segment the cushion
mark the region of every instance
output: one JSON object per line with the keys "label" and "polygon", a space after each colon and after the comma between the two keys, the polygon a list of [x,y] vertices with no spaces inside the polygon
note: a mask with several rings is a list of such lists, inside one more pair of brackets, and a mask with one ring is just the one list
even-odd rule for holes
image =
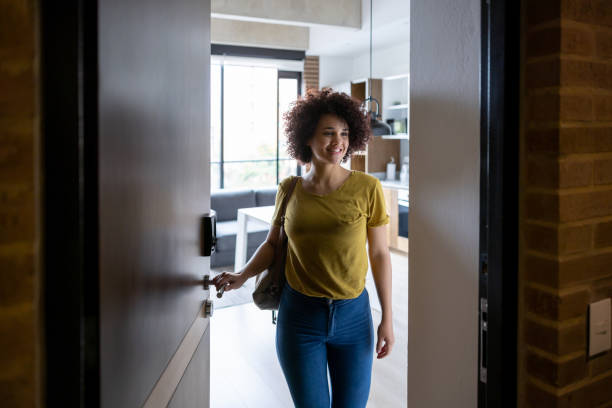
{"label": "cushion", "polygon": [[240,208],[256,207],[254,190],[220,190],[211,194],[211,208],[217,212],[217,221],[237,220],[237,210]]}
{"label": "cushion", "polygon": [[[211,256],[210,262],[212,268],[226,267],[233,266],[235,257],[234,251],[223,251],[221,252],[214,252]],[[248,247],[247,254],[247,259],[250,259],[258,247],[257,245],[253,247]]]}
{"label": "cushion", "polygon": [[[225,250],[235,251],[237,225],[237,221],[231,221],[217,222],[216,228],[217,236],[217,242],[216,249],[219,251],[227,251]],[[270,227],[262,223],[250,222],[247,225],[248,237],[247,246],[258,246],[266,239],[269,228]]]}
{"label": "cushion", "polygon": [[275,200],[277,192],[277,187],[272,187],[270,188],[265,188],[259,189],[255,191],[256,199],[256,206],[270,206],[275,204]]}

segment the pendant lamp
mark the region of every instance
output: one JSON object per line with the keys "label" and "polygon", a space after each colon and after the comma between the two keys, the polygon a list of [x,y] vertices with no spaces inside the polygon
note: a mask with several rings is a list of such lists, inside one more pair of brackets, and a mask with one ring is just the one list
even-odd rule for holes
{"label": "pendant lamp", "polygon": [[[364,111],[368,110],[367,114],[370,119],[370,124],[373,136],[383,136],[392,134],[392,129],[388,124],[378,120],[379,110],[380,108],[379,101],[372,97],[372,88],[371,84],[372,76],[372,28],[373,30],[372,21],[372,6],[373,0],[370,0],[370,46],[369,50],[370,66],[370,70],[368,86],[368,90],[369,96],[364,101],[362,107]],[[376,111],[369,110],[372,102],[376,102]]]}

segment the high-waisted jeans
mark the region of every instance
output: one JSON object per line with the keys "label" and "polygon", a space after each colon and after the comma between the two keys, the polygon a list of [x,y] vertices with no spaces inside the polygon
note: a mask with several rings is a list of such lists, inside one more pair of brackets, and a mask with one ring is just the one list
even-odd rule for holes
{"label": "high-waisted jeans", "polygon": [[278,313],[276,340],[277,354],[296,408],[330,408],[330,394],[328,386],[328,367],[331,386],[331,407],[336,408],[358,408],[366,406],[369,394],[374,350],[374,333],[368,293],[365,289],[357,298],[339,300],[311,297],[302,294],[285,284]]}

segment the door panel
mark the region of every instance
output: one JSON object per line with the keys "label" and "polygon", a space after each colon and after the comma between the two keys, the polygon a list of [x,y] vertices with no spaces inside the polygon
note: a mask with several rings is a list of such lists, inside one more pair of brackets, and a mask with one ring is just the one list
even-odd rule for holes
{"label": "door panel", "polygon": [[[210,325],[203,336],[201,341],[174,394],[167,407],[170,408],[208,407],[210,399],[209,391],[209,387],[203,385],[209,383],[210,371]],[[199,390],[195,394],[192,390]]]}
{"label": "door panel", "polygon": [[[202,302],[207,295],[199,282],[208,269],[209,260],[198,255],[199,218],[209,210],[209,136],[210,2],[197,0],[153,1],[100,0],[98,4],[99,90],[99,222],[101,407],[113,408],[142,406],[199,313]],[[200,367],[190,372],[197,372],[199,381],[185,381],[180,390],[182,398],[199,398],[208,387],[207,368]],[[199,345],[199,361],[207,364],[208,342]]]}

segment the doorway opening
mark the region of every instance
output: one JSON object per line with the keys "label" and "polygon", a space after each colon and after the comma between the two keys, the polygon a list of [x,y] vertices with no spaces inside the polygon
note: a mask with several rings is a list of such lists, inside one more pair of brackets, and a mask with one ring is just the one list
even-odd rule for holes
{"label": "doorway opening", "polygon": [[[217,211],[217,252],[211,256],[211,275],[227,270],[233,271],[250,257],[265,238],[270,225],[251,207],[269,207],[273,205],[277,184],[289,175],[302,175],[307,171],[285,153],[282,115],[299,95],[303,94],[312,75],[312,60],[316,60],[318,88],[328,87],[361,100],[371,91],[381,103],[381,118],[392,126],[394,134],[384,139],[378,137],[370,143],[366,151],[356,153],[344,166],[372,174],[381,180],[391,221],[389,237],[393,275],[393,308],[395,345],[391,356],[374,362],[369,407],[407,407],[408,261],[408,115],[409,111],[408,30],[408,13],[400,17],[403,26],[398,37],[381,52],[375,49],[374,78],[366,79],[367,63],[360,64],[367,53],[365,44],[348,53],[338,49],[306,59],[306,52],[296,61],[294,51],[212,44],[211,64],[211,208]],[[293,404],[275,352],[275,330],[270,313],[258,310],[252,302],[251,294],[254,288],[254,279],[250,279],[243,288],[226,293],[220,300],[211,293],[216,309],[211,332],[211,407],[253,406],[287,407]],[[366,287],[369,293],[375,330],[382,316],[371,269],[366,277]],[[238,248],[236,233],[241,230],[239,212],[245,213],[247,232],[245,248]],[[392,175],[387,173],[386,168],[391,156],[396,167]],[[392,15],[391,4],[382,12]],[[353,32],[358,38],[354,42],[361,41],[361,32]],[[243,250],[246,254],[239,259],[238,252]],[[364,26],[360,31],[367,32],[370,27]]]}

